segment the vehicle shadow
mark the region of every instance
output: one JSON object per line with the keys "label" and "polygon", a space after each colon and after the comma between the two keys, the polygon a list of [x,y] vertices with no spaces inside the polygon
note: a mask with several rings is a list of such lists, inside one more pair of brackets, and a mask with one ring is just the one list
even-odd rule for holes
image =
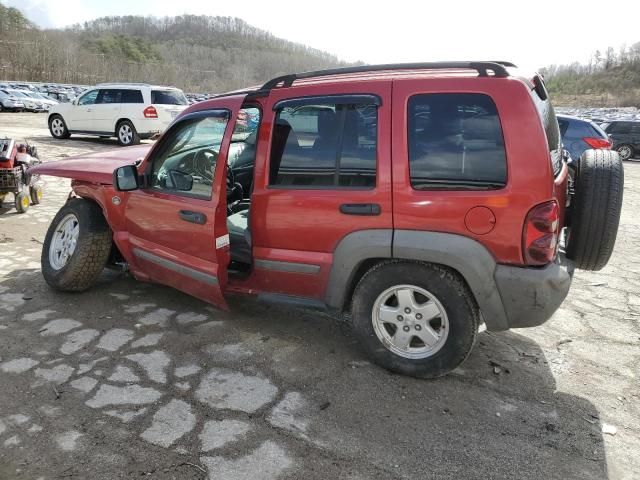
{"label": "vehicle shadow", "polygon": [[[118,141],[114,138],[109,137],[109,138],[94,136],[73,135],[67,139],[54,139],[53,137],[46,135],[33,135],[29,137],[29,141],[43,144],[64,145],[80,145],[83,143],[90,145],[110,147],[120,147]],[[153,140],[141,140],[141,143],[153,143]]]}
{"label": "vehicle shadow", "polygon": [[380,468],[399,465],[399,478],[436,478],[599,479],[607,478],[607,465],[598,409],[586,398],[559,391],[551,368],[559,359],[551,352],[544,352],[533,340],[514,332],[480,333],[476,347],[463,365],[451,374],[435,380],[422,380],[395,374],[368,363],[357,347],[358,342],[347,327],[329,322],[321,315],[271,307],[265,312],[265,306],[243,301],[233,305],[238,313],[260,323],[260,334],[269,335],[284,331],[300,340],[301,348],[288,356],[287,366],[295,365],[295,373],[291,374],[287,369],[277,369],[276,374],[295,384],[309,385],[306,390],[316,392],[319,404],[323,401],[330,403],[329,413],[316,413],[310,431],[327,448],[338,445],[343,454],[349,451],[354,458],[366,457]]}

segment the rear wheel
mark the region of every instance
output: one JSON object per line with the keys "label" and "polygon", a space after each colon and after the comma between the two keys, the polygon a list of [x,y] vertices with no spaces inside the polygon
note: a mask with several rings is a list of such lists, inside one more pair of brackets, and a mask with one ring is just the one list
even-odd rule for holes
{"label": "rear wheel", "polygon": [[42,199],[43,193],[42,187],[38,185],[35,185],[30,187],[30,195],[31,201],[33,205],[37,205],[40,204]]}
{"label": "rear wheel", "polygon": [[26,192],[22,191],[15,196],[15,207],[18,213],[25,213],[28,209],[30,205],[30,200],[29,196]]}
{"label": "rear wheel", "polygon": [[133,124],[129,120],[125,120],[120,122],[116,128],[116,134],[119,145],[126,146],[135,145],[140,143],[140,138]]}
{"label": "rear wheel", "polygon": [[52,115],[49,120],[49,129],[52,136],[57,139],[66,139],[70,137],[70,134],[67,128],[66,124],[63,119],[60,115]]}
{"label": "rear wheel", "polygon": [[634,150],[632,146],[630,145],[624,144],[617,147],[616,150],[619,153],[621,160],[625,161],[628,160],[632,159],[634,155]]}
{"label": "rear wheel", "polygon": [[97,204],[84,199],[76,198],[67,202],[56,215],[46,234],[41,257],[42,271],[46,282],[55,289],[65,291],[83,291],[93,285],[107,263],[112,245],[112,234],[100,208]]}
{"label": "rear wheel", "polygon": [[581,155],[577,168],[575,183],[575,191],[570,210],[570,226],[567,230],[566,243],[566,256],[575,262],[576,268],[596,271],[602,269],[607,263],[612,253],[616,239],[623,198],[624,175],[622,162],[617,152],[608,150],[587,150]]}
{"label": "rear wheel", "polygon": [[374,362],[383,367],[402,374],[425,378],[439,377],[453,370],[467,358],[474,344],[479,324],[479,308],[464,281],[454,272],[438,265],[391,261],[379,264],[364,275],[355,290],[352,305],[352,323],[364,349]]}

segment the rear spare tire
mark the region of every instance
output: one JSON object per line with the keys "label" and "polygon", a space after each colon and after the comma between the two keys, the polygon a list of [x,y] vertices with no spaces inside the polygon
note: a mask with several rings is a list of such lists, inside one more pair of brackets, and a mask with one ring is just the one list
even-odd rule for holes
{"label": "rear spare tire", "polygon": [[45,281],[53,288],[64,291],[82,291],[88,289],[95,281],[106,265],[112,247],[112,233],[103,215],[101,208],[94,202],[79,198],[74,198],[67,202],[54,217],[45,237],[41,258],[42,271]]}
{"label": "rear spare tire", "polygon": [[617,152],[609,150],[586,150],[581,156],[577,166],[575,181],[575,192],[570,211],[571,217],[566,239],[566,253],[568,258],[574,261],[576,268],[595,271],[600,270],[606,265],[613,251],[617,234],[623,198],[624,174],[621,159]]}

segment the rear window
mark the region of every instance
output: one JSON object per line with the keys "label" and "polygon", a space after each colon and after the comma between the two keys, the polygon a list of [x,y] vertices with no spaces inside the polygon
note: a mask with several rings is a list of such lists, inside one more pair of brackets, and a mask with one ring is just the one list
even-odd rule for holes
{"label": "rear window", "polygon": [[187,105],[188,102],[185,96],[181,91],[171,90],[151,90],[151,103],[154,104],[177,105]]}
{"label": "rear window", "polygon": [[496,106],[489,96],[482,94],[429,94],[417,95],[410,98],[408,109],[408,141],[411,184],[415,189],[456,188],[474,189],[479,188],[502,188],[507,182],[506,158],[503,135]]}

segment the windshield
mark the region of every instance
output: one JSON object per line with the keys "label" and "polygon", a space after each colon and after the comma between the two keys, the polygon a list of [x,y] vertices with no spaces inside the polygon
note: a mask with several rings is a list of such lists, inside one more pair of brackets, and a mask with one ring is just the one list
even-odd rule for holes
{"label": "windshield", "polygon": [[29,96],[20,91],[14,90],[9,90],[8,93],[16,97],[27,98],[29,98]]}
{"label": "windshield", "polygon": [[151,95],[151,104],[178,105],[187,105],[188,102],[185,96],[181,91],[177,90],[152,90]]}

